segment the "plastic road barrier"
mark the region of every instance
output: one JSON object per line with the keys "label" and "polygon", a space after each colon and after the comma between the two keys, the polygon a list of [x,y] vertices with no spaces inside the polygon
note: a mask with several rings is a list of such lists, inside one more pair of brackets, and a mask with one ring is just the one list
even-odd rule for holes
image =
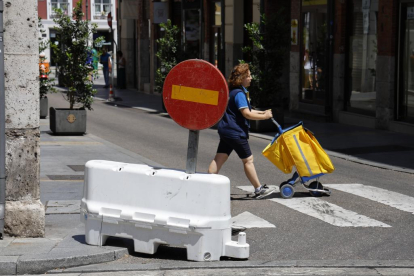
{"label": "plastic road barrier", "polygon": [[187,248],[187,260],[200,261],[214,261],[219,260],[221,256],[225,256],[244,259],[249,257],[249,246],[246,242],[245,233],[240,233],[237,241],[231,241],[230,181],[226,176],[211,174],[189,174],[179,170],[154,168],[146,165],[131,164],[108,161],[94,160],[85,163],[85,179],[83,195],[81,203],[81,219],[85,224],[86,243],[93,245],[103,245],[110,236],[134,239],[134,250],[141,253],[154,254],[160,244],[168,244]]}

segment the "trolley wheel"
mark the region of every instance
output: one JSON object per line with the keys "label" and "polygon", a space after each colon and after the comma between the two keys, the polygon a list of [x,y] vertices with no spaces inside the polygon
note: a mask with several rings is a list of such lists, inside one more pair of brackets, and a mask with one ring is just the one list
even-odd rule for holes
{"label": "trolley wheel", "polygon": [[291,184],[287,184],[283,183],[280,186],[280,194],[284,199],[288,199],[292,198],[295,192],[294,188]]}
{"label": "trolley wheel", "polygon": [[[310,189],[315,189],[324,190],[324,188],[322,184],[318,181],[313,181],[315,182],[310,183],[308,187]],[[312,196],[316,197],[320,197],[324,194],[322,192],[310,191],[309,191]]]}

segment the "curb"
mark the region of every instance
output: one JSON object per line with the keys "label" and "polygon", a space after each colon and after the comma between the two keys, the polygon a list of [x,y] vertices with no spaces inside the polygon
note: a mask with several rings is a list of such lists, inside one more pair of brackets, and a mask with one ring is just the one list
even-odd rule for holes
{"label": "curb", "polygon": [[365,261],[357,260],[288,260],[284,261],[226,261],[203,263],[196,263],[192,262],[176,264],[149,263],[147,264],[118,264],[96,265],[49,271],[47,272],[51,274],[70,273],[97,273],[126,271],[166,271],[170,270],[199,269],[238,269],[261,268],[372,268],[401,268],[410,269],[414,268],[414,262],[411,260],[369,260]]}
{"label": "curb", "polygon": [[119,249],[114,249],[103,252],[88,254],[75,254],[71,255],[70,252],[66,254],[71,256],[61,256],[63,257],[49,256],[52,254],[37,255],[15,256],[0,256],[0,275],[15,275],[34,274],[32,273],[41,274],[45,273],[50,270],[55,271],[56,269],[60,269],[68,267],[75,267],[96,264],[113,261],[121,258],[128,253],[128,249],[124,248]]}

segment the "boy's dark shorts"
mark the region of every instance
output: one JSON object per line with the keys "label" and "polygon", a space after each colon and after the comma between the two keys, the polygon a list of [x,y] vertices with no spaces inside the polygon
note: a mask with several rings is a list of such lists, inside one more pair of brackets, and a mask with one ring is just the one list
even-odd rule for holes
{"label": "boy's dark shorts", "polygon": [[238,155],[240,159],[244,159],[249,157],[252,155],[248,141],[246,138],[232,139],[227,138],[223,137],[220,137],[220,142],[218,146],[217,153],[224,153],[230,156],[231,152],[234,150]]}

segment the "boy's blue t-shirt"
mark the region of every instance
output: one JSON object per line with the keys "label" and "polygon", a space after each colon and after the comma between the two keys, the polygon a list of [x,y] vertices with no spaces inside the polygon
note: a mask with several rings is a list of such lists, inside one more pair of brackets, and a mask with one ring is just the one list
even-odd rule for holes
{"label": "boy's blue t-shirt", "polygon": [[240,109],[244,108],[248,108],[251,110],[250,104],[248,103],[247,96],[247,90],[243,87],[239,87],[231,90],[229,94],[229,99],[226,111],[218,125],[218,132],[221,138],[222,137],[233,139],[248,138],[249,122],[241,113]]}
{"label": "boy's blue t-shirt", "polygon": [[[243,93],[238,93],[235,97],[235,103],[236,105],[239,110],[244,108],[248,108],[248,104],[246,95],[243,95]],[[244,93],[247,93],[247,90],[245,90]]]}

